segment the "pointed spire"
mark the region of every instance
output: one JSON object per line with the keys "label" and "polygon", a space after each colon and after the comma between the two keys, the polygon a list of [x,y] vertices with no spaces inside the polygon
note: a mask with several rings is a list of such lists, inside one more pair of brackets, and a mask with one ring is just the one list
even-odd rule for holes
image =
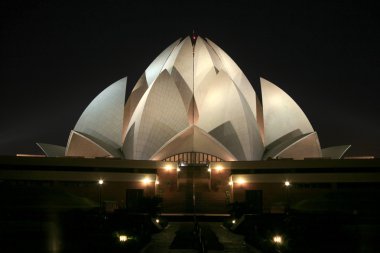
{"label": "pointed spire", "polygon": [[194,28],[192,34],[191,39],[193,46],[194,46],[198,37],[198,35],[195,31]]}

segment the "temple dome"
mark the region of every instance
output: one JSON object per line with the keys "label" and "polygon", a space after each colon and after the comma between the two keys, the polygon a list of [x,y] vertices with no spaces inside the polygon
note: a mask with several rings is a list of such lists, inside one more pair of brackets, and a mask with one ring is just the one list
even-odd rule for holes
{"label": "temple dome", "polygon": [[[180,159],[179,154],[205,154],[226,161],[262,160],[272,158],[284,158],[303,159],[307,157],[322,157],[323,153],[340,158],[348,148],[331,149],[327,152],[322,152],[317,135],[303,111],[292,98],[274,84],[262,78],[260,80],[261,85],[262,101],[259,100],[251,84],[238,66],[223,50],[210,40],[198,36],[195,40],[189,37],[175,41],[158,56],[147,68],[135,85],[125,104],[126,77],[108,87],[93,100],[83,113],[70,135],[65,152],[65,156],[75,156],[96,157],[100,156],[117,157],[135,160],[164,160],[168,158]],[[49,145],[43,144],[43,150],[49,157]]]}

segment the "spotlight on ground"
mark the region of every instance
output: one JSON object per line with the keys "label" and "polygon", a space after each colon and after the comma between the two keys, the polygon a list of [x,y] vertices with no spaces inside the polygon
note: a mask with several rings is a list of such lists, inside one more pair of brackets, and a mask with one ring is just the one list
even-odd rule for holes
{"label": "spotlight on ground", "polygon": [[125,235],[119,235],[119,241],[122,242],[126,242],[128,239],[129,238]]}
{"label": "spotlight on ground", "polygon": [[276,245],[281,245],[283,242],[282,236],[278,235],[274,235],[276,236],[273,236],[273,243],[278,244]]}

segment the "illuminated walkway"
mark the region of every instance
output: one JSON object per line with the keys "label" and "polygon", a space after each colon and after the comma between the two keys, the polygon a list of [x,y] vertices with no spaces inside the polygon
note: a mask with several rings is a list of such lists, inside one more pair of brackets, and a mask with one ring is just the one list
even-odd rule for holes
{"label": "illuminated walkway", "polygon": [[[151,242],[143,249],[142,253],[155,253],[153,252],[162,253],[195,253],[199,251],[192,249],[170,249],[170,246],[174,240],[176,236],[176,232],[183,228],[192,226],[192,222],[171,222],[169,226],[166,229],[159,233],[154,235]],[[244,240],[244,236],[234,234],[227,230],[222,226],[220,222],[201,222],[200,225],[208,228],[214,232],[217,237],[219,241],[223,246],[225,250],[208,250],[208,252],[224,252],[255,253],[260,253],[250,246],[245,244]]]}

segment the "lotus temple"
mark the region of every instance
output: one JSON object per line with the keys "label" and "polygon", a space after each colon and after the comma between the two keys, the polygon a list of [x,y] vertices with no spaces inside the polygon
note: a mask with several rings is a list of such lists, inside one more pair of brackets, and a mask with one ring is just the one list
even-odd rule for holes
{"label": "lotus temple", "polygon": [[[103,184],[101,205],[108,210],[119,207],[133,209],[141,196],[158,196],[163,199],[162,213],[226,213],[229,204],[237,201],[251,203],[257,212],[281,212],[289,199],[285,199],[284,190],[291,186],[293,204],[301,203],[313,196],[319,196],[326,192],[349,188],[359,182],[361,187],[380,182],[378,160],[344,157],[351,145],[341,145],[326,147],[319,141],[318,134],[301,108],[286,92],[269,80],[260,77],[260,91],[255,91],[252,85],[234,60],[212,41],[193,34],[174,42],[155,58],[135,84],[128,84],[126,76],[106,87],[86,108],[68,135],[66,146],[43,143],[37,143],[44,155],[5,157],[1,159],[0,179],[6,182],[27,182],[31,184],[44,184],[50,181],[50,187],[63,188],[71,193],[97,201],[100,179]],[[127,85],[131,91],[126,98]]]}
{"label": "lotus temple", "polygon": [[123,78],[110,85],[92,101],[82,114],[68,138],[67,147],[62,147],[49,144],[37,143],[47,157],[58,157],[71,156],[92,158],[97,157],[110,157],[133,160],[180,161],[191,163],[204,163],[214,161],[254,161],[281,158],[301,159],[326,157],[333,159],[340,159],[348,149],[349,145],[321,148],[317,133],[302,110],[295,101],[276,85],[265,79],[260,79],[262,98],[258,96],[248,79],[233,60],[218,46],[210,40],[195,36],[177,40],[167,48],[151,63],[137,82],[127,100],[125,98],[127,78]]}

